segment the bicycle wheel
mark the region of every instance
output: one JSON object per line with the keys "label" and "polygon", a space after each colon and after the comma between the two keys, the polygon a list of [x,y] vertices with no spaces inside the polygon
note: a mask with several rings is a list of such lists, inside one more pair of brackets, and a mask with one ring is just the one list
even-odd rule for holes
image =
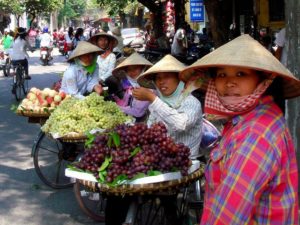
{"label": "bicycle wheel", "polygon": [[74,150],[70,148],[65,148],[64,144],[58,140],[49,137],[42,132],[40,132],[38,136],[37,140],[33,146],[33,159],[35,170],[40,179],[47,185],[53,188],[58,189],[69,187],[73,186],[73,182],[69,178],[65,176],[65,171],[67,164],[74,161],[76,158],[77,151],[76,153],[75,149],[72,155],[69,151]]}
{"label": "bicycle wheel", "polygon": [[94,192],[82,184],[77,180],[76,181],[73,188],[76,199],[81,209],[87,216],[96,221],[100,222],[104,222],[105,220],[105,211],[106,201],[104,197],[98,192]]}
{"label": "bicycle wheel", "polygon": [[23,84],[21,83],[23,83],[22,70],[20,67],[17,67],[16,72],[14,83],[13,86],[14,84],[15,94],[14,92],[16,100],[19,101],[22,99]]}

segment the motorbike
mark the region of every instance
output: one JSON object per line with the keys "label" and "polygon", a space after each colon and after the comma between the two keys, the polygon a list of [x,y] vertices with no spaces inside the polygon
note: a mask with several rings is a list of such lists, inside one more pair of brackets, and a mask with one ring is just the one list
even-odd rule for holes
{"label": "motorbike", "polygon": [[47,47],[41,47],[40,50],[40,59],[42,62],[44,66],[49,65],[49,63],[52,58],[49,50],[51,50]]}
{"label": "motorbike", "polygon": [[64,46],[64,42],[66,41],[62,40],[58,40],[57,46],[59,51],[62,55],[65,55]]}

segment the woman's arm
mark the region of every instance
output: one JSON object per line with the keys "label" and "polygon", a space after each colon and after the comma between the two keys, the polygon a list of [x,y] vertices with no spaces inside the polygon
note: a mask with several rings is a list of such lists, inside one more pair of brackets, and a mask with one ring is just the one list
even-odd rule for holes
{"label": "woman's arm", "polygon": [[187,129],[195,124],[199,117],[202,117],[202,112],[200,103],[197,99],[192,96],[188,96],[182,103],[180,107],[178,109],[174,109],[169,106],[165,103],[158,97],[156,97],[154,101],[149,107],[150,114],[154,113],[160,120],[165,122],[168,126],[170,130],[171,129],[175,131],[183,131]]}

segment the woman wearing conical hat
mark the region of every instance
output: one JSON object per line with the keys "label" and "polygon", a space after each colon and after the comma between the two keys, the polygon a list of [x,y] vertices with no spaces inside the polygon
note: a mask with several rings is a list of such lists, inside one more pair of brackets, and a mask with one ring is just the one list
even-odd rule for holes
{"label": "woman wearing conical hat", "polygon": [[[170,136],[178,143],[182,143],[190,148],[190,157],[193,158],[199,154],[199,147],[202,134],[201,130],[202,126],[202,114],[200,102],[194,97],[190,95],[185,98],[182,98],[182,92],[184,89],[184,83],[179,80],[179,72],[185,68],[184,65],[171,55],[166,55],[166,56],[149,69],[146,72],[139,76],[138,81],[142,87],[133,89],[133,96],[138,99],[152,102],[149,106],[150,115],[147,122],[149,126],[154,123],[160,122],[164,123]],[[164,207],[167,223],[171,225],[179,225],[183,224],[177,213],[177,195],[169,195],[160,198],[162,206]],[[148,89],[152,87],[156,88],[157,94],[154,90]]]}
{"label": "woman wearing conical hat", "polygon": [[101,95],[102,90],[102,86],[99,85],[98,72],[98,66],[96,61],[98,53],[102,50],[94,45],[90,43],[85,41],[80,41],[68,60],[70,64],[66,71],[64,73],[62,80],[62,84],[60,90],[68,94],[78,98],[84,98],[85,95],[94,91]]}
{"label": "woman wearing conical hat", "polygon": [[[200,142],[202,134],[201,132],[202,122],[201,114],[202,116],[201,104],[196,98],[190,95],[183,99],[182,98],[182,92],[184,88],[184,83],[179,81],[178,73],[186,67],[184,65],[171,55],[166,55],[166,56],[149,69],[144,73],[138,77],[138,82],[142,87],[133,89],[133,96],[137,99],[152,102],[149,106],[150,115],[148,121],[149,125],[156,122],[163,122],[166,126],[169,134],[177,143],[183,143],[190,148],[192,158],[198,155]],[[156,88],[158,94],[149,88]]]}
{"label": "woman wearing conical hat", "polygon": [[204,112],[213,118],[225,121],[222,138],[217,146],[212,150],[205,174],[206,178],[205,200],[201,223],[202,225],[219,224],[298,224],[298,172],[294,145],[284,117],[283,107],[285,99],[296,97],[300,95],[300,81],[296,78],[266,49],[248,35],[242,35],[202,58],[181,72],[180,76],[183,81],[202,79],[208,73],[210,77],[206,86],[206,92]]}
{"label": "woman wearing conical hat", "polygon": [[137,82],[137,77],[147,69],[153,65],[153,64],[141,56],[137,53],[133,53],[130,57],[127,58],[112,71],[113,75],[106,80],[106,83],[109,89],[109,93],[113,98],[123,112],[136,118],[136,121],[139,122],[143,120],[146,114],[148,107],[150,103],[147,101],[140,101],[132,97],[132,90],[140,85]]}
{"label": "woman wearing conical hat", "polygon": [[116,64],[116,57],[114,53],[112,52],[114,48],[118,45],[118,41],[114,36],[104,32],[99,32],[94,35],[90,38],[90,42],[101,48],[102,52],[101,53],[97,58],[97,62],[99,66],[99,78],[102,83],[104,83],[108,77],[112,75],[112,70],[115,68]]}

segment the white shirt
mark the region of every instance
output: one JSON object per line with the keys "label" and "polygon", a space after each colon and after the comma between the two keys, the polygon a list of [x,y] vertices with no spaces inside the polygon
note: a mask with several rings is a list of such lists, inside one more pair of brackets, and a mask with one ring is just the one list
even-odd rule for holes
{"label": "white shirt", "polygon": [[165,103],[158,97],[149,105],[150,116],[147,122],[149,126],[154,123],[162,121],[166,125],[169,135],[174,139],[176,143],[183,143],[190,148],[191,152],[190,158],[195,158],[199,153],[199,148],[202,136],[202,111],[200,102],[196,98],[190,95],[182,101],[181,105],[178,109],[174,109],[169,106]]}
{"label": "white shirt", "polygon": [[84,98],[84,94],[88,91],[89,93],[93,91],[94,86],[98,84],[98,65],[93,74],[87,75],[87,71],[82,67],[74,63],[72,63],[67,69],[64,73],[62,81],[62,83],[60,91],[62,91],[68,94],[80,99]]}
{"label": "white shirt", "polygon": [[99,68],[99,79],[103,81],[105,81],[108,77],[112,75],[112,71],[115,67],[116,63],[116,58],[114,54],[112,53],[111,53],[105,58],[100,57],[102,56],[98,56],[97,61]]}
{"label": "white shirt", "polygon": [[50,34],[48,33],[43,33],[40,37],[41,43],[40,41],[40,46],[43,47],[48,47],[48,48],[52,46],[53,39],[52,38]]}
{"label": "white shirt", "polygon": [[12,60],[24,60],[24,59],[29,57],[29,56],[26,51],[26,49],[30,49],[31,48],[27,40],[22,39],[19,37],[13,42],[12,46],[11,57]]}
{"label": "white shirt", "polygon": [[277,46],[282,47],[282,51],[281,58],[280,60],[283,65],[286,66],[287,66],[287,56],[288,42],[286,42],[286,38],[285,37],[286,33],[286,29],[284,28],[282,29],[281,29],[279,33],[278,33],[276,38],[275,43]]}

